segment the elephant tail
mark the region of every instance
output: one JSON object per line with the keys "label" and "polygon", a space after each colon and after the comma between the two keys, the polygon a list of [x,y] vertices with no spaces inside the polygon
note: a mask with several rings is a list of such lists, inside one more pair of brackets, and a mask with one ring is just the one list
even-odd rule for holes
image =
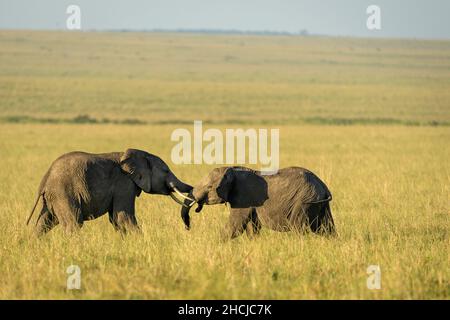
{"label": "elephant tail", "polygon": [[330,202],[332,200],[332,196],[331,194],[325,199],[314,201],[304,202],[307,204],[316,204],[326,202]]}
{"label": "elephant tail", "polygon": [[44,193],[39,193],[32,210],[31,211],[31,212],[26,222],[26,225],[28,225],[31,219],[38,204],[41,197],[43,197]]}

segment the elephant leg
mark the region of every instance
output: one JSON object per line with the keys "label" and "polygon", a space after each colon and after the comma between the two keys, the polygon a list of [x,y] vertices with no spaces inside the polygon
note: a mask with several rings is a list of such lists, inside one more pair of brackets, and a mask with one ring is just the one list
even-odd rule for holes
{"label": "elephant leg", "polygon": [[134,214],[132,215],[124,211],[120,210],[116,211],[114,211],[109,214],[109,219],[115,230],[121,233],[121,234],[125,234],[130,231],[140,231],[140,228],[137,222],[137,220]]}
{"label": "elephant leg", "polygon": [[46,206],[44,206],[41,211],[37,220],[35,227],[35,232],[36,236],[40,237],[48,232],[55,226],[58,224],[58,219],[52,214],[51,214]]}
{"label": "elephant leg", "polygon": [[83,225],[83,217],[81,213],[81,207],[75,203],[68,198],[64,199],[60,199],[52,204],[52,209],[66,233],[70,234],[78,231]]}
{"label": "elephant leg", "polygon": [[122,234],[126,234],[128,230],[129,231],[140,231],[140,228],[137,222],[135,215],[135,200],[134,196],[118,196],[113,199],[113,208],[109,212],[109,220],[115,229]]}
{"label": "elephant leg", "polygon": [[261,228],[261,224],[260,220],[259,220],[255,209],[251,209],[250,220],[248,224],[247,223],[246,232],[248,237],[251,238],[259,234]]}
{"label": "elephant leg", "polygon": [[337,235],[337,234],[334,222],[329,204],[330,203],[324,203],[322,209],[321,213],[320,226],[320,232],[328,235]]}
{"label": "elephant leg", "polygon": [[320,207],[323,206],[320,204],[313,204],[309,206],[308,213],[308,218],[309,226],[312,232],[316,233],[320,233],[321,221],[322,221],[321,216],[321,211]]}
{"label": "elephant leg", "polygon": [[299,234],[305,234],[309,227],[311,223],[310,222],[314,220],[311,213],[311,205],[302,203],[303,202],[297,202],[293,207],[291,211],[287,216],[287,221],[286,226],[281,228],[281,230],[286,231],[291,231],[295,232]]}
{"label": "elephant leg", "polygon": [[228,239],[232,239],[242,234],[247,227],[247,225],[251,219],[251,213],[252,209],[235,209],[231,208],[230,211],[230,215],[228,223],[225,230],[225,237]]}
{"label": "elephant leg", "polygon": [[299,213],[293,216],[291,223],[291,230],[299,231],[301,233],[305,233],[308,229],[315,233],[319,233],[321,225],[321,208],[322,204],[303,204],[300,209]]}
{"label": "elephant leg", "polygon": [[335,228],[334,223],[328,203],[319,203],[315,204],[310,204],[305,210],[308,220],[308,224],[311,231],[318,234],[328,235],[335,234]]}

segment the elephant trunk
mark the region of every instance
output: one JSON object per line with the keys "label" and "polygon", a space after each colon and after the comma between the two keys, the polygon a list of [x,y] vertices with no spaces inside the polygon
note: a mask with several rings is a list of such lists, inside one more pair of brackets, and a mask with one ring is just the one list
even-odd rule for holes
{"label": "elephant trunk", "polygon": [[[184,204],[181,208],[181,217],[184,223],[186,230],[190,230],[190,218],[189,214],[191,207],[191,201],[190,201],[187,199],[184,200]],[[189,198],[193,197],[192,194],[192,192],[190,192],[188,196]]]}
{"label": "elephant trunk", "polygon": [[[189,214],[190,210],[195,203],[197,203],[197,207],[195,210],[197,213],[201,211],[203,207],[203,202],[196,199],[193,194],[193,190],[187,195],[189,196],[185,199],[181,209],[181,217],[184,223],[187,230],[190,230],[190,218]],[[193,201],[190,200],[193,199]]]}
{"label": "elephant trunk", "polygon": [[182,193],[190,193],[193,188],[193,187],[179,180],[173,173],[169,173],[168,177],[167,178],[167,185],[170,187],[171,191],[175,191],[176,190]]}
{"label": "elephant trunk", "polygon": [[[169,190],[170,188],[169,195],[174,201],[182,206],[182,209],[187,209],[187,213],[182,213],[183,220],[187,229],[189,230],[189,211],[190,207],[194,205],[196,202],[192,194],[193,187],[180,181],[173,173],[170,173],[167,179],[167,183]],[[174,195],[176,194],[184,200],[183,202]],[[189,193],[189,196],[184,195],[183,193]]]}

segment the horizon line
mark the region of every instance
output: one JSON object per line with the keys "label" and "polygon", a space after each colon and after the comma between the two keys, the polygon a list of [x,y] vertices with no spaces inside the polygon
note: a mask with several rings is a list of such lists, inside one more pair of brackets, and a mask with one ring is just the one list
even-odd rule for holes
{"label": "horizon line", "polygon": [[264,29],[258,30],[229,29],[213,28],[150,28],[146,29],[130,28],[98,28],[71,30],[64,28],[7,28],[1,27],[0,31],[21,31],[68,32],[106,32],[129,33],[174,33],[197,34],[224,35],[245,35],[268,36],[316,37],[333,38],[350,38],[376,40],[404,40],[439,41],[450,41],[450,38],[431,38],[404,36],[381,36],[347,35],[334,35],[314,33],[309,32],[307,29],[301,29],[295,32],[289,31]]}

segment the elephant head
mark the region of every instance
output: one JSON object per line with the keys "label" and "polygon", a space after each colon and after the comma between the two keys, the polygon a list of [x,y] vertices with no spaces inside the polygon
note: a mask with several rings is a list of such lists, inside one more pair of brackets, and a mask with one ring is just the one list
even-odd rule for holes
{"label": "elephant head", "polygon": [[[210,205],[225,203],[229,203],[232,208],[244,208],[261,206],[268,198],[267,183],[264,178],[255,171],[244,167],[223,167],[219,168],[215,168],[194,187],[189,194],[188,198],[184,200],[184,205],[181,210],[181,216],[185,224],[186,229],[190,230],[190,221],[189,212],[191,207],[197,202],[198,206],[195,211],[200,212],[203,208],[203,204]],[[193,202],[190,198],[193,198]]]}
{"label": "elephant head", "polygon": [[123,171],[128,174],[135,184],[146,193],[165,195],[170,195],[177,203],[184,204],[173,195],[174,192],[186,199],[193,200],[192,198],[188,198],[181,193],[189,193],[193,187],[180,181],[174,174],[163,160],[156,156],[141,150],[132,149],[128,149],[120,156],[120,166]]}

